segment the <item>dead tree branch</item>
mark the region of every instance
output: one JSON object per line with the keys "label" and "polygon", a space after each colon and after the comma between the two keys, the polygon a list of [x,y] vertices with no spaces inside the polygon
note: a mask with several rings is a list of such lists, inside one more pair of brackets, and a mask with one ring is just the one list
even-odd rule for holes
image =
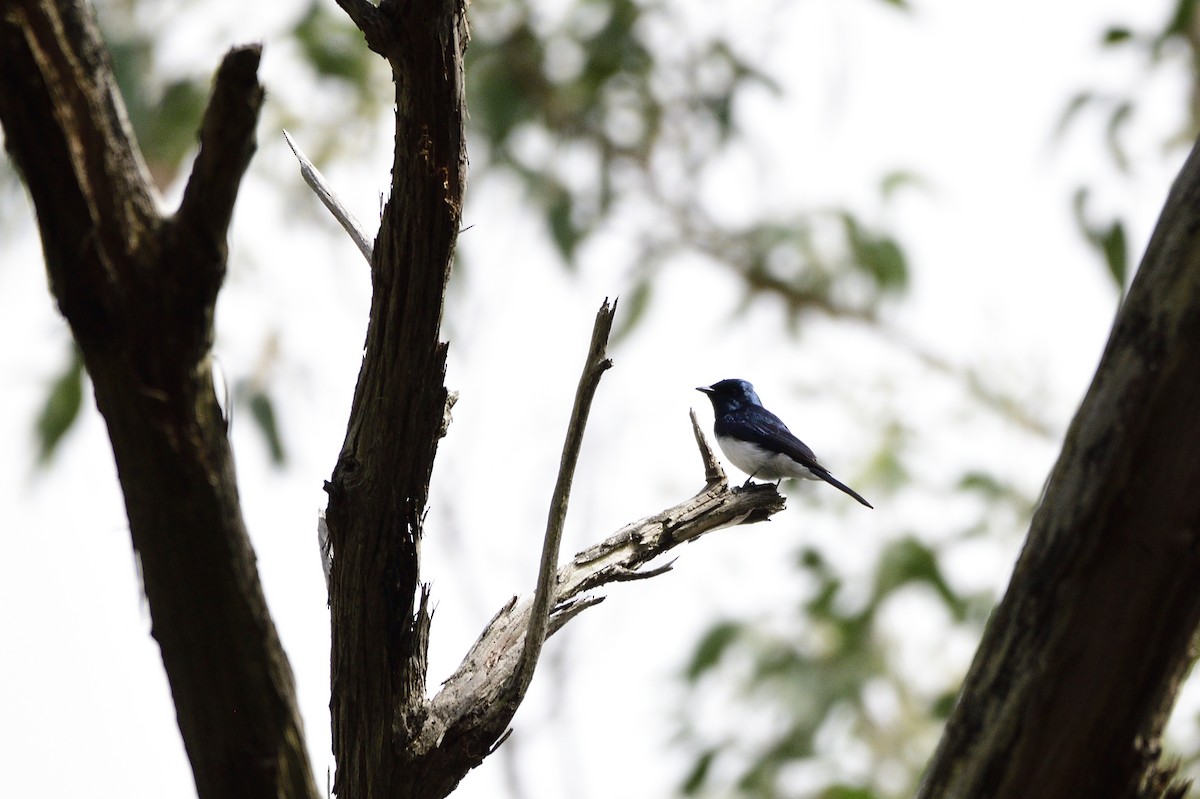
{"label": "dead tree branch", "polygon": [[522,654],[512,690],[518,703],[523,697],[531,681],[547,631],[552,603],[555,597],[555,582],[558,558],[571,488],[591,404],[603,373],[613,366],[607,355],[607,345],[616,309],[616,301],[610,305],[606,299],[597,315],[588,352],[578,387],[565,441],[556,484],[552,497],[540,564],[538,580]]}
{"label": "dead tree branch", "polygon": [[299,162],[302,177],[316,195],[348,234],[369,264],[372,260],[373,246],[356,218],[337,196],[323,175],[296,144],[288,132],[284,129],[283,134],[286,142]]}
{"label": "dead tree branch", "polygon": [[[515,597],[496,614],[461,663],[429,705],[424,726],[414,740],[412,752],[421,758],[423,775],[442,775],[442,781],[425,783],[423,797],[446,796],[470,768],[477,766],[498,744],[521,700],[509,688],[519,669],[536,597],[519,602]],[[645,519],[629,524],[602,542],[579,553],[555,573],[555,591],[548,628],[551,635],[572,618],[603,599],[589,593],[611,583],[650,578],[669,570],[671,564],[649,566],[669,551],[716,529],[765,520],[783,509],[784,501],[772,484],[759,484],[746,489],[733,489],[723,480],[710,483],[693,498]],[[698,427],[694,426],[702,454],[708,445]]]}

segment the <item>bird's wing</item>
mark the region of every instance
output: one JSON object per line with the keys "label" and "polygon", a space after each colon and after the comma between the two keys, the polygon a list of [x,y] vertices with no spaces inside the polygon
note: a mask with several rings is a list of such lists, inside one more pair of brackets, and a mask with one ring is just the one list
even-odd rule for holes
{"label": "bird's wing", "polygon": [[769,451],[785,454],[815,472],[825,472],[812,450],[792,433],[778,417],[762,407],[749,406],[719,417],[714,429],[718,436],[730,436],[753,443]]}
{"label": "bird's wing", "polygon": [[747,407],[718,418],[714,429],[718,436],[730,436],[753,443],[769,451],[784,454],[803,465],[816,477],[823,480],[849,495],[866,507],[873,508],[871,504],[855,491],[838,480],[819,462],[811,449],[794,435],[779,418],[769,411],[760,407]]}

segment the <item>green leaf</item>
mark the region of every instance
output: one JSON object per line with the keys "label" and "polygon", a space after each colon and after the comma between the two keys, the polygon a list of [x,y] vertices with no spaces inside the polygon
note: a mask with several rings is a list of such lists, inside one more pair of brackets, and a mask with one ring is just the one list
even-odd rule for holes
{"label": "green leaf", "polygon": [[1105,30],[1101,41],[1104,46],[1111,46],[1123,44],[1129,41],[1133,38],[1133,33],[1129,28],[1121,26],[1112,26]]}
{"label": "green leaf", "polygon": [[45,403],[36,423],[36,432],[39,443],[38,464],[43,467],[49,464],[63,438],[78,417],[82,402],[82,384],[83,368],[82,361],[77,349],[73,349],[71,358],[65,369],[53,383]]}
{"label": "green leaf", "polygon": [[927,188],[925,181],[915,173],[905,170],[893,170],[884,175],[880,182],[880,190],[882,198],[886,201],[891,200],[902,188],[918,188],[923,189]]}
{"label": "green leaf", "polygon": [[108,39],[116,79],[125,102],[127,115],[133,127],[144,158],[156,184],[162,188],[174,180],[185,156],[195,145],[197,131],[208,92],[205,82],[197,79],[180,79],[164,86],[155,67],[152,41],[142,34],[124,30],[109,34]]}
{"label": "green leaf", "polygon": [[548,227],[554,242],[561,255],[568,264],[572,264],[575,251],[581,239],[581,233],[576,227],[573,219],[574,201],[569,191],[562,187],[557,187],[554,193],[554,199],[548,203],[546,212]]}
{"label": "green leaf", "polygon": [[1118,168],[1123,172],[1129,172],[1129,159],[1121,138],[1123,131],[1132,117],[1133,105],[1129,100],[1117,104],[1110,114],[1108,123],[1106,127],[1106,141],[1111,155]]}
{"label": "green leaf", "polygon": [[247,398],[247,404],[257,427],[262,434],[268,447],[273,465],[282,466],[286,461],[286,455],[275,412],[273,402],[267,393],[260,389],[253,389]]}
{"label": "green leaf", "polygon": [[686,777],[680,790],[684,795],[691,796],[696,794],[703,788],[717,752],[711,748],[701,753]]}
{"label": "green leaf", "polygon": [[320,76],[344,81],[363,92],[370,76],[370,68],[374,55],[362,45],[362,35],[344,14],[331,13],[321,2],[314,2],[294,30],[294,34],[304,56]]}
{"label": "green leaf", "polygon": [[1002,483],[994,476],[986,472],[978,471],[970,471],[963,475],[958,484],[960,490],[978,492],[984,499],[995,500],[1009,497],[1012,492],[1011,487]]}
{"label": "green leaf", "polygon": [[876,234],[864,228],[851,213],[842,213],[840,216],[854,262],[872,277],[880,290],[887,292],[895,292],[906,288],[908,275],[907,261],[903,251],[895,240],[889,236]]}
{"label": "green leaf", "polygon": [[641,320],[650,304],[653,285],[652,275],[646,275],[637,282],[629,293],[621,297],[621,303],[622,313],[611,336],[612,344],[618,343],[626,337]]}
{"label": "green leaf", "polygon": [[1176,36],[1189,38],[1196,15],[1197,0],[1179,0],[1176,5],[1170,21],[1161,36],[1160,44],[1167,39]]}
{"label": "green leaf", "polygon": [[830,786],[820,793],[820,799],[879,799],[876,793],[868,789],[860,787],[839,784],[839,785]]}
{"label": "green leaf", "polygon": [[208,96],[207,88],[196,81],[180,80],[169,84],[164,88],[159,104],[148,111],[148,117],[145,121],[145,150],[150,162],[169,169],[172,176],[177,171],[185,156],[195,147],[198,130]]}
{"label": "green leaf", "polygon": [[1125,232],[1122,224],[1119,220],[1113,222],[1101,237],[1100,244],[1109,273],[1119,290],[1123,292],[1127,283],[1128,271],[1128,256]]}
{"label": "green leaf", "polygon": [[1128,278],[1128,248],[1123,223],[1118,219],[1109,223],[1107,227],[1093,224],[1088,220],[1087,208],[1090,192],[1086,187],[1079,187],[1072,196],[1072,208],[1076,224],[1086,241],[1098,250],[1104,259],[1109,274],[1120,292],[1124,292]]}
{"label": "green leaf", "polygon": [[718,663],[725,652],[740,636],[741,626],[733,622],[720,622],[708,630],[697,646],[692,658],[685,671],[685,675],[688,680],[693,682],[706,672],[710,670]]}
{"label": "green leaf", "polygon": [[932,716],[937,719],[947,719],[952,711],[957,701],[958,696],[957,692],[952,691],[943,693],[934,700],[930,711]]}
{"label": "green leaf", "polygon": [[1064,109],[1054,132],[1055,138],[1062,138],[1083,109],[1097,100],[1096,96],[1091,91],[1082,91],[1075,94],[1067,104]]}
{"label": "green leaf", "polygon": [[965,599],[956,594],[946,581],[942,573],[934,550],[913,538],[909,537],[890,544],[882,555],[876,575],[875,602],[908,583],[923,583],[932,588],[941,598],[956,620],[963,620],[968,606]]}

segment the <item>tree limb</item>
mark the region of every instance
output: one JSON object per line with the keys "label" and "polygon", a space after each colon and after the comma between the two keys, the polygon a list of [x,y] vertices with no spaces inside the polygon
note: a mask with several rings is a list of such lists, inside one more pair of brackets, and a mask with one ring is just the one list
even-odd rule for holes
{"label": "tree limb", "polygon": [[702,431],[694,409],[689,409],[689,416],[692,426],[693,432],[705,470],[705,476],[706,484],[713,484],[726,481],[726,475],[705,435]]}
{"label": "tree limb", "polygon": [[374,52],[390,60],[389,53],[393,51],[397,35],[392,29],[391,18],[384,11],[366,0],[337,0],[338,4],[364,35],[368,48]]}
{"label": "tree limb", "polygon": [[597,313],[588,352],[578,386],[550,507],[537,584],[523,649],[512,688],[515,701],[520,702],[529,686],[547,633],[551,606],[555,596],[555,582],[559,551],[575,469],[591,404],[603,373],[613,365],[607,357],[607,345],[616,309],[616,301],[610,305],[606,299]]}
{"label": "tree limb", "polygon": [[214,79],[212,95],[205,110],[200,135],[200,146],[176,216],[176,223],[190,229],[195,239],[208,242],[210,249],[220,251],[222,267],[227,232],[242,177],[256,149],[254,134],[265,92],[256,77],[262,51],[258,45],[232,49],[225,57]]}
{"label": "tree limb", "polygon": [[301,176],[354,242],[369,264],[372,262],[373,246],[358,221],[339,199],[323,175],[312,163],[294,141],[285,129],[282,134],[300,164]]}
{"label": "tree limb", "polygon": [[1200,507],[1200,385],[1200,149],[1193,149],[1172,189],[1135,280],[1120,309],[1094,380],[1072,423],[1005,596],[993,614],[919,794],[926,799],[945,797],[1135,797],[1157,782],[1159,739],[1180,683],[1191,664],[1200,616]]}
{"label": "tree limb", "polygon": [[421,774],[407,754],[411,737],[421,730],[427,710],[426,670],[429,627],[428,590],[420,581],[419,559],[429,481],[448,406],[444,382],[446,347],[439,339],[443,304],[461,218],[467,161],[464,136],[463,55],[467,37],[463,0],[384,3],[376,7],[362,0],[338,0],[366,36],[369,47],[389,60],[395,85],[396,123],[391,189],[372,252],[372,296],[365,350],[342,451],[326,488],[329,498],[326,518],[332,550],[330,597],[332,627],[331,708],[334,753],[338,763],[334,792],[340,795],[397,799],[420,796]]}
{"label": "tree limb", "polygon": [[[524,640],[537,597],[518,602],[515,597],[496,614],[430,705],[423,728],[414,740],[411,753],[422,766],[416,770],[423,778],[420,797],[441,797],[449,794],[469,769],[479,764],[493,749],[506,730],[520,700],[509,690],[525,650]],[[784,501],[772,484],[757,484],[745,489],[731,488],[724,480],[707,484],[701,492],[683,503],[628,525],[604,541],[578,553],[571,561],[557,570],[553,583],[556,587],[548,628],[551,635],[570,619],[603,599],[588,593],[609,584],[651,577],[669,570],[671,563],[655,568],[648,565],[672,549],[721,528],[765,520],[783,509]],[[698,442],[703,453],[708,444],[701,433]]]}
{"label": "tree limb", "polygon": [[136,147],[90,7],[77,0],[13,0],[0,10],[0,109],[8,151],[22,173],[35,206],[52,291],[78,342],[110,437],[151,618],[176,707],[178,722],[201,799],[316,797],[289,667],[265,603],[241,510],[224,421],[213,390],[210,358],[213,304],[225,270],[225,234],[240,181],[254,147],[253,132],[263,95],[257,79],[258,47],[231,50],[219,71],[201,139],[202,146],[183,205],[174,219],[163,219],[156,207],[156,193]]}

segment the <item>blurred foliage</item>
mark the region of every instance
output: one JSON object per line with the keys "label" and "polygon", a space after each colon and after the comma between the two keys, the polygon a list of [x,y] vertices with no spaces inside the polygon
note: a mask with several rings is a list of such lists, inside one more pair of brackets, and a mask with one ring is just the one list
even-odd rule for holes
{"label": "blurred foliage", "polygon": [[38,443],[38,464],[44,467],[50,463],[64,437],[78,417],[82,402],[83,380],[83,364],[78,348],[71,348],[65,368],[49,387],[48,394],[36,422],[35,430]]}
{"label": "blurred foliage", "polygon": [[[628,286],[617,341],[633,331],[655,302],[654,282],[663,267],[683,254],[699,254],[734,273],[743,289],[743,311],[764,299],[779,303],[794,331],[812,313],[870,321],[882,301],[902,294],[909,281],[909,263],[899,238],[850,207],[782,210],[740,227],[722,221],[696,201],[706,171],[739,136],[739,98],[752,90],[777,96],[780,87],[720,33],[663,48],[663,35],[676,36],[681,8],[656,0],[574,0],[553,8],[537,0],[480,0],[471,5],[472,40],[467,55],[473,183],[498,174],[517,178],[567,269],[577,269],[589,240],[623,215],[640,221],[628,235],[636,243],[625,265]],[[194,147],[215,64],[206,62],[189,72],[163,53],[170,35],[203,9],[191,2],[161,6],[129,0],[98,0],[98,14],[135,133],[154,180],[164,190],[182,178]],[[294,81],[350,101],[314,117],[312,97],[271,89],[263,126],[302,129],[306,148],[317,162],[354,156],[353,137],[345,135],[356,118],[366,124],[391,103],[391,87],[351,22],[327,1],[313,0],[288,7],[271,48],[293,45],[298,56]],[[271,384],[259,381],[251,411],[276,456],[283,452],[271,409]],[[883,201],[917,179],[901,170],[884,177],[878,190]],[[225,30],[206,28],[218,53],[239,35],[233,19]]]}
{"label": "blurred foliage", "polygon": [[[1113,168],[1118,176],[1132,177],[1141,165],[1133,155],[1129,142],[1145,102],[1145,86],[1160,74],[1184,77],[1188,101],[1182,107],[1182,117],[1176,129],[1168,132],[1162,144],[1167,151],[1191,147],[1200,132],[1200,28],[1196,0],[1177,0],[1159,28],[1138,31],[1121,24],[1110,25],[1102,34],[1099,45],[1117,57],[1132,55],[1141,66],[1142,75],[1124,91],[1101,90],[1090,88],[1079,91],[1065,105],[1057,132],[1060,139],[1082,120],[1099,117],[1100,133]],[[1088,203],[1096,194],[1101,178],[1093,173],[1083,180],[1073,194],[1073,208],[1077,227],[1083,238],[1097,252],[1121,297],[1132,277],[1126,233],[1129,224],[1121,218],[1132,210],[1116,211],[1108,221],[1097,223],[1087,212]]]}
{"label": "blurred foliage", "polygon": [[[285,439],[276,409],[277,404],[268,389],[271,385],[271,379],[280,358],[280,340],[277,332],[270,332],[262,344],[254,371],[248,376],[236,380],[231,393],[234,408],[244,408],[249,411],[251,422],[260,435],[263,443],[266,447],[270,462],[274,467],[281,468],[287,465],[287,457]],[[231,422],[234,414],[228,414]]]}
{"label": "blurred foliage", "polygon": [[[800,795],[791,784],[810,767],[804,781],[818,783],[807,796],[909,796],[953,695],[954,682],[927,696],[895,673],[893,636],[882,626],[885,606],[903,591],[915,589],[936,599],[949,613],[951,625],[964,626],[975,636],[991,603],[990,597],[964,597],[951,588],[939,563],[939,553],[910,536],[889,544],[879,556],[869,594],[862,601],[819,550],[806,547],[798,557],[799,583],[808,586],[808,597],[794,613],[771,622],[720,621],[699,642],[683,676],[696,692],[733,692],[726,704],[737,709],[740,727],[770,732],[751,748],[737,740],[707,740],[701,721],[685,718],[685,737],[700,753],[680,789],[688,796],[727,795],[762,798]],[[830,750],[853,746],[860,762],[853,769],[841,769]],[[713,772],[736,773],[732,786],[713,782]]]}
{"label": "blurred foliage", "polygon": [[[518,178],[567,268],[576,268],[588,239],[618,218],[633,219],[635,248],[627,263],[630,302],[617,337],[627,334],[654,303],[653,283],[662,266],[683,253],[697,253],[738,275],[747,306],[765,297],[781,302],[794,328],[813,310],[829,315],[869,319],[882,299],[902,293],[908,281],[908,263],[899,240],[851,208],[785,210],[747,226],[733,226],[708,213],[697,199],[708,171],[740,136],[739,99],[752,91],[778,96],[778,84],[721,35],[675,47],[660,46],[662,31],[677,31],[680,8],[651,0],[577,0],[551,14],[536,0],[481,0],[472,4],[473,39],[468,55],[474,181],[497,172]],[[896,171],[880,189],[884,199],[912,178]]]}
{"label": "blurred foliage", "polygon": [[[372,65],[376,59],[363,46],[361,33],[344,14],[334,11],[330,5],[314,0],[293,29],[293,33],[305,59],[319,77],[340,82],[352,88],[355,96],[362,100],[371,95],[368,89]],[[364,110],[371,110],[369,102]]]}
{"label": "blurred foliage", "polygon": [[256,429],[260,432],[267,447],[271,462],[278,467],[286,466],[286,453],[275,410],[275,404],[270,395],[259,387],[246,385],[237,393],[241,401],[249,410]]}
{"label": "blurred foliage", "polygon": [[1073,208],[1076,225],[1090,245],[1100,253],[1106,265],[1109,275],[1123,296],[1129,278],[1128,255],[1124,223],[1119,219],[1112,220],[1105,224],[1096,224],[1089,219],[1087,212],[1089,190],[1085,187],[1078,187],[1073,198]]}

